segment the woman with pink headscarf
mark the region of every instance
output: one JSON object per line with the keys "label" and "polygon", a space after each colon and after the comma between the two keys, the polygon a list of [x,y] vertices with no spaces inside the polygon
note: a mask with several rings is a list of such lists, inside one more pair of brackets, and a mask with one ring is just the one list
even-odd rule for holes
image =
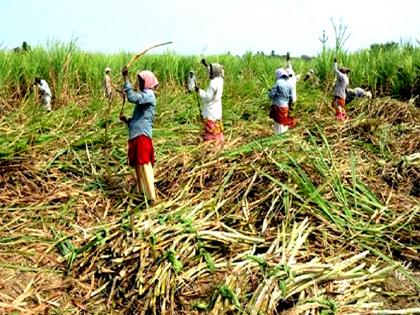
{"label": "woman with pink headscarf", "polygon": [[139,87],[139,92],[134,92],[129,80],[128,71],[128,67],[123,67],[122,72],[124,80],[124,90],[129,102],[135,104],[132,117],[127,119],[121,112],[120,119],[128,125],[129,134],[128,149],[128,155],[129,165],[135,168],[137,181],[138,191],[142,190],[153,203],[156,199],[154,184],[154,173],[153,166],[155,161],[154,150],[152,140],[152,130],[155,117],[156,105],[156,99],[154,90],[158,87],[159,83],[154,74],[148,70],[140,71],[137,76]]}

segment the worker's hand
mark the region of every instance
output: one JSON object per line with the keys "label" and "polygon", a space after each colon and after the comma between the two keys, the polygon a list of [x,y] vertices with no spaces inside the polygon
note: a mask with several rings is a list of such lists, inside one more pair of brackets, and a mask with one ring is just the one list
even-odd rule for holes
{"label": "worker's hand", "polygon": [[289,61],[290,59],[290,54],[288,51],[286,55],[286,60]]}
{"label": "worker's hand", "polygon": [[124,66],[121,71],[121,72],[124,77],[128,76],[128,70],[127,66]]}
{"label": "worker's hand", "polygon": [[128,121],[127,117],[121,112],[119,116],[120,121],[124,123],[127,123]]}
{"label": "worker's hand", "polygon": [[201,62],[205,67],[209,67],[208,66],[206,62],[205,58],[202,58]]}

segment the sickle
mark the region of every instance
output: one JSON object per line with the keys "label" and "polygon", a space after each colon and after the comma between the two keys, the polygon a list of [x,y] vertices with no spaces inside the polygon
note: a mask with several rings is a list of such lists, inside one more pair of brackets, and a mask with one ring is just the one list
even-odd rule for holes
{"label": "sickle", "polygon": [[123,114],[124,107],[126,100],[125,92],[121,89],[115,89],[122,97],[123,101],[122,99],[122,106],[120,111],[120,115]]}

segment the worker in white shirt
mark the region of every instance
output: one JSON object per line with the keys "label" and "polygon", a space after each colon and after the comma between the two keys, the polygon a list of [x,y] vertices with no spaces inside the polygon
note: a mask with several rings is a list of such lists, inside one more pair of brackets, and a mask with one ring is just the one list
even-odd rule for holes
{"label": "worker in white shirt", "polygon": [[38,77],[35,78],[35,83],[42,94],[42,100],[43,108],[49,112],[51,111],[51,102],[52,94],[48,84],[45,80]]}
{"label": "worker in white shirt", "polygon": [[189,93],[194,92],[194,91],[196,84],[196,80],[195,73],[192,71],[190,71],[188,75],[186,84],[188,92]]}
{"label": "worker in white shirt", "polygon": [[347,88],[346,91],[346,104],[351,102],[352,100],[360,98],[365,98],[372,99],[372,94],[371,92],[360,87],[355,87],[357,88]]}
{"label": "worker in white shirt", "polygon": [[291,87],[292,91],[292,102],[289,106],[290,111],[291,110],[296,102],[297,98],[297,93],[296,89],[297,79],[296,75],[292,67],[291,61],[290,58],[290,54],[288,51],[286,56],[287,64],[285,69],[288,74],[289,77],[288,80],[287,80]]}
{"label": "worker in white shirt", "polygon": [[195,90],[198,94],[203,104],[201,110],[201,114],[204,126],[204,141],[214,141],[219,146],[223,145],[224,137],[222,119],[222,98],[224,82],[224,70],[223,66],[217,63],[212,63],[209,66],[203,58],[202,63],[207,68],[209,75],[210,83],[206,90],[201,89],[197,86],[195,86]]}
{"label": "worker in white shirt", "polygon": [[338,67],[337,60],[338,59],[334,58],[334,71],[336,74],[336,80],[334,89],[332,105],[335,109],[336,113],[336,119],[342,121],[346,120],[347,116],[346,115],[345,107],[346,99],[346,89],[349,84],[349,80],[348,76],[350,69],[343,67]]}
{"label": "worker in white shirt", "polygon": [[111,69],[108,67],[107,66],[104,70],[105,75],[104,73],[103,85],[105,96],[107,99],[111,99],[113,89],[112,85],[111,76],[110,78]]}

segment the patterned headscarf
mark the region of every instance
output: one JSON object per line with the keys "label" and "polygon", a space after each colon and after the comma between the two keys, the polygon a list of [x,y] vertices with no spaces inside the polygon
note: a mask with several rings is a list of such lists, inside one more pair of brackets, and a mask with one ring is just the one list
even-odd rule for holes
{"label": "patterned headscarf", "polygon": [[157,79],[153,73],[151,71],[147,70],[142,70],[144,71],[140,71],[137,75],[143,79],[144,81],[144,88],[147,89],[154,89],[159,83]]}
{"label": "patterned headscarf", "polygon": [[350,72],[351,70],[349,68],[345,67],[340,67],[339,70],[341,73],[346,74]]}
{"label": "patterned headscarf", "polygon": [[209,67],[209,71],[210,79],[213,79],[217,77],[224,77],[224,67],[221,65],[217,63],[211,63]]}
{"label": "patterned headscarf", "polygon": [[289,77],[288,73],[285,69],[281,68],[278,68],[275,72],[275,76],[276,80],[277,80],[283,77]]}
{"label": "patterned headscarf", "polygon": [[295,76],[295,73],[293,69],[291,68],[287,68],[286,71],[289,77],[291,77]]}

